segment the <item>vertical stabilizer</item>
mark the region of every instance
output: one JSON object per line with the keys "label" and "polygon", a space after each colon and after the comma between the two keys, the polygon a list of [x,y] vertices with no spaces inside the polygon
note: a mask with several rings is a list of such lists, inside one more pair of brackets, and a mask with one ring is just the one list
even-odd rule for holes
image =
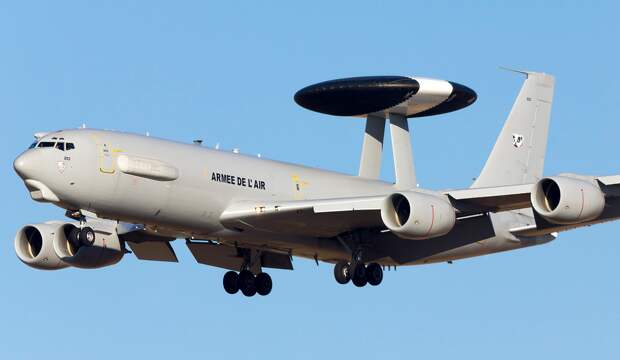
{"label": "vertical stabilizer", "polygon": [[537,182],[542,176],[547,143],[549,125],[554,89],[554,77],[544,73],[516,71],[527,75],[525,80],[508,117],[479,177],[473,183],[472,187],[486,187]]}

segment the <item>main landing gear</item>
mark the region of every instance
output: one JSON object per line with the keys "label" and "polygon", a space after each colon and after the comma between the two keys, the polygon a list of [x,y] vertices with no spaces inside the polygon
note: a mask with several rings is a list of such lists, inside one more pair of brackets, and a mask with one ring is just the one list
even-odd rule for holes
{"label": "main landing gear", "polygon": [[356,262],[352,263],[344,261],[339,261],[334,268],[334,276],[337,282],[341,284],[346,284],[351,280],[355,286],[362,287],[368,284],[375,286],[379,285],[382,281],[383,277],[383,268],[377,263],[371,263],[367,265],[361,262]]}
{"label": "main landing gear", "polygon": [[258,293],[259,295],[266,296],[272,291],[272,281],[269,274],[262,272],[255,276],[250,270],[242,270],[241,272],[229,271],[223,276],[223,285],[226,292],[230,294],[235,294],[240,290],[245,296],[250,297]]}

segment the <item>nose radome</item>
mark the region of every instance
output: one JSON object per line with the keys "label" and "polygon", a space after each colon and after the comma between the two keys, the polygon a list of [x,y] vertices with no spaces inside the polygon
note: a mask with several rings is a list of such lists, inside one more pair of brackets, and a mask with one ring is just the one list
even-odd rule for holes
{"label": "nose radome", "polygon": [[17,157],[14,161],[13,166],[16,173],[23,179],[31,179],[36,165],[34,160],[32,151],[26,151]]}

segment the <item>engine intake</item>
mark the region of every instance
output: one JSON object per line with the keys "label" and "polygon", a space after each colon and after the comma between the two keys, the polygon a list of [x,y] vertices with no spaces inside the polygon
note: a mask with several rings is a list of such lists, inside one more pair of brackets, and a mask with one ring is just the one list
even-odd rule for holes
{"label": "engine intake", "polygon": [[124,247],[118,237],[114,223],[95,222],[91,225],[96,233],[94,243],[90,245],[85,245],[77,241],[70,241],[71,232],[77,230],[76,224],[60,222],[50,222],[48,223],[26,225],[17,232],[14,242],[15,250],[19,259],[26,264],[37,269],[50,270],[62,269],[71,266],[83,268],[99,268],[115,264],[121,260],[124,254]]}
{"label": "engine intake", "polygon": [[15,236],[14,243],[16,254],[23,263],[34,268],[46,270],[55,270],[68,267],[69,265],[62,261],[55,251],[53,246],[54,238],[59,236],[58,230],[59,224],[33,224],[22,227]]}
{"label": "engine intake", "polygon": [[531,194],[531,202],[535,211],[548,221],[555,224],[569,225],[593,220],[599,217],[604,209],[605,203],[605,196],[596,183],[581,179],[572,178],[564,176],[556,176],[542,179],[535,184]]}
{"label": "engine intake", "polygon": [[432,238],[444,235],[454,227],[456,219],[455,211],[448,199],[443,196],[416,192],[401,192],[388,195],[382,204],[381,213],[381,217],[383,222],[387,228],[401,238],[415,240],[419,240]]}

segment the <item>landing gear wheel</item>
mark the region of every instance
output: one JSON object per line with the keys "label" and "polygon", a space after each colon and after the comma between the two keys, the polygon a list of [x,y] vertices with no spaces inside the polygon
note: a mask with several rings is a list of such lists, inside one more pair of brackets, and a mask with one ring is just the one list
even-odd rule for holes
{"label": "landing gear wheel", "polygon": [[229,271],[224,275],[223,280],[223,286],[226,292],[230,294],[234,294],[238,292],[239,290],[239,276],[236,272],[232,271]]}
{"label": "landing gear wheel", "polygon": [[334,276],[336,280],[339,284],[346,284],[350,281],[351,277],[351,267],[349,263],[345,261],[339,261],[334,267]]}
{"label": "landing gear wheel", "polygon": [[84,245],[89,246],[93,245],[95,241],[95,233],[93,229],[89,227],[84,227],[80,232],[79,237],[80,243]]}
{"label": "landing gear wheel", "polygon": [[270,275],[266,273],[260,273],[256,276],[255,283],[256,291],[259,295],[264,296],[268,295],[271,292],[272,288],[272,281]]}
{"label": "landing gear wheel", "polygon": [[248,270],[244,270],[239,273],[238,285],[241,291],[245,296],[250,297],[255,295],[257,290],[256,287],[256,279],[252,273]]}
{"label": "landing gear wheel", "polygon": [[380,265],[376,263],[370,263],[366,268],[366,277],[367,281],[370,285],[375,286],[379,285],[382,281],[383,277],[383,271]]}
{"label": "landing gear wheel", "polygon": [[352,274],[351,276],[353,284],[358,287],[362,287],[366,285],[367,284],[366,273],[366,267],[363,263],[359,263],[354,266],[351,273]]}
{"label": "landing gear wheel", "polygon": [[70,231],[69,230],[68,239],[69,243],[75,248],[77,248],[81,245],[79,238],[80,233],[80,229],[76,227],[72,227]]}

